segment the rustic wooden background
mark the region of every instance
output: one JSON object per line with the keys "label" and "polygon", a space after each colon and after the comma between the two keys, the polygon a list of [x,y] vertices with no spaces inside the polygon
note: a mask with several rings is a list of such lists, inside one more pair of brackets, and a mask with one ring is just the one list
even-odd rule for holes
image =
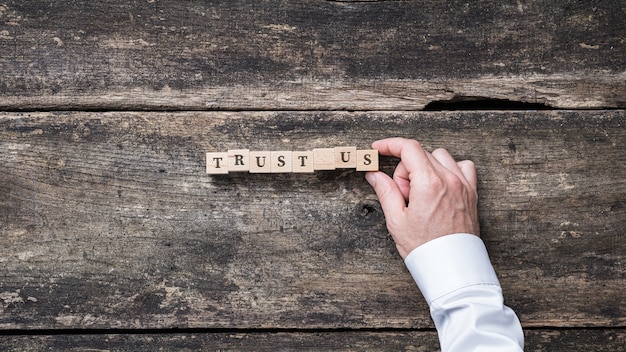
{"label": "rustic wooden background", "polygon": [[[5,1],[0,1],[0,349],[5,351],[46,350],[94,351],[215,350],[434,351],[440,347],[427,308],[387,234],[380,205],[361,173],[344,170],[303,174],[207,176],[203,153],[241,147],[275,150],[351,145],[366,149],[376,139],[391,136],[417,138],[428,148],[445,147],[456,157],[473,159],[478,167],[482,234],[503,287],[506,301],[519,315],[524,326],[527,351],[626,351],[626,43],[626,1],[312,1],[158,1]],[[382,169],[391,173],[397,160],[381,158]]]}

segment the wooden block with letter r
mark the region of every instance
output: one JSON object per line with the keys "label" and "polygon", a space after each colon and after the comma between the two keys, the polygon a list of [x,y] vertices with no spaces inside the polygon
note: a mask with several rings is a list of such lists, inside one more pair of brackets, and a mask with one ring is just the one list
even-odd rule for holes
{"label": "wooden block with letter r", "polygon": [[228,172],[246,172],[250,170],[250,151],[247,149],[237,149],[233,150],[228,150]]}

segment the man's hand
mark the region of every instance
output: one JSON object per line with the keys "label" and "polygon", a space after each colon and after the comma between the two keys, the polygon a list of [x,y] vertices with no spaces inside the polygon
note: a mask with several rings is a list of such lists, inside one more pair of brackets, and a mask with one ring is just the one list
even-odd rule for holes
{"label": "man's hand", "polygon": [[381,155],[394,156],[401,159],[394,172],[393,179],[381,171],[367,172],[366,178],[377,194],[386,218],[387,227],[395,242],[400,255],[404,259],[412,250],[429,241],[448,234],[463,233],[479,235],[479,226],[477,210],[477,180],[475,166],[470,160],[456,162],[446,150],[438,149],[429,154],[417,141],[400,138],[390,138],[374,142],[371,147],[378,150]]}

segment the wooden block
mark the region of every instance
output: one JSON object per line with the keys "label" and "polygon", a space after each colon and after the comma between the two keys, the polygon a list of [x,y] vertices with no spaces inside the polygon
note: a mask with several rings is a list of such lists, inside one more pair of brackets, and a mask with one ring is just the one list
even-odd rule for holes
{"label": "wooden block", "polygon": [[313,151],[293,151],[292,154],[292,172],[297,173],[314,173],[314,156]]}
{"label": "wooden block", "polygon": [[271,173],[292,173],[292,151],[271,151]]}
{"label": "wooden block", "polygon": [[335,168],[356,168],[357,164],[357,147],[334,147],[335,157]]}
{"label": "wooden block", "polygon": [[207,174],[228,174],[229,170],[228,169],[227,153],[223,152],[211,152],[206,154],[206,170]]}
{"label": "wooden block", "polygon": [[375,171],[379,170],[378,150],[357,150],[357,171]]}
{"label": "wooden block", "polygon": [[335,153],[334,148],[317,148],[313,150],[314,170],[335,170]]}
{"label": "wooden block", "polygon": [[237,149],[233,150],[228,150],[227,155],[228,153],[228,172],[246,172],[250,170],[250,157],[249,159],[250,151],[247,149]]}
{"label": "wooden block", "polygon": [[249,158],[250,156],[250,168],[249,173],[271,173],[271,151],[250,151]]}

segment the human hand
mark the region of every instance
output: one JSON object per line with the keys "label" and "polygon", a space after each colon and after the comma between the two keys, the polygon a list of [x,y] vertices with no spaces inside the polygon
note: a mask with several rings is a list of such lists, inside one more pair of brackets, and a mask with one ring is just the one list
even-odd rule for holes
{"label": "human hand", "polygon": [[415,248],[433,239],[455,233],[467,233],[479,236],[479,227],[477,205],[477,179],[474,163],[468,160],[457,162],[445,149],[438,149],[429,154],[417,141],[400,138],[390,138],[377,141],[372,144],[372,149],[378,149],[380,155],[395,156],[401,159],[394,172],[393,179],[381,171],[368,172],[365,176],[367,180],[374,189],[378,197],[385,215],[387,227],[396,244],[399,253],[403,259]]}

